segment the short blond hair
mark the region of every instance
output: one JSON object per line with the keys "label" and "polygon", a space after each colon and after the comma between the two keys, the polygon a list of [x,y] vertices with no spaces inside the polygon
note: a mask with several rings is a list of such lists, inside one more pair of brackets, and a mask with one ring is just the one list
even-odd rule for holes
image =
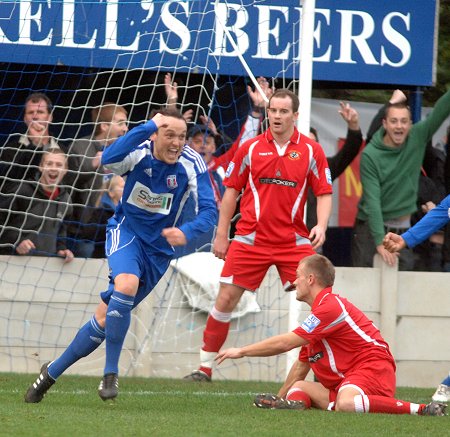
{"label": "short blond hair", "polygon": [[99,192],[95,206],[100,208],[102,201],[102,196],[106,193],[111,193],[119,183],[120,182],[124,180],[122,176],[117,175],[113,175],[112,177],[104,181],[101,188],[100,192]]}
{"label": "short blond hair", "polygon": [[60,147],[53,146],[44,151],[44,152],[42,155],[40,162],[40,166],[41,164],[42,166],[45,159],[48,155],[55,154],[63,155],[65,163],[66,168],[68,164],[68,158],[66,154]]}
{"label": "short blond hair", "polygon": [[314,254],[306,257],[301,260],[299,264],[303,269],[305,273],[311,273],[315,275],[317,281],[321,286],[325,287],[329,287],[333,286],[335,279],[335,267],[328,258],[322,255],[318,254]]}
{"label": "short blond hair", "polygon": [[113,119],[115,114],[119,113],[123,113],[128,118],[128,113],[126,109],[122,106],[111,102],[107,102],[102,105],[94,108],[93,108],[91,112],[91,117],[92,121],[95,125],[94,135],[98,135],[100,132],[100,123],[111,123]]}

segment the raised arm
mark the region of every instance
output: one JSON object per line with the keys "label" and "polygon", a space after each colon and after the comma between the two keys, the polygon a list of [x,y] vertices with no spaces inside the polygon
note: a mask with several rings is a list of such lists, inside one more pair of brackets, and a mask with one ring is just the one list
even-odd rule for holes
{"label": "raised arm", "polygon": [[267,103],[274,91],[274,88],[270,86],[269,82],[263,77],[258,77],[257,81],[266,98],[262,95],[258,89],[253,90],[253,88],[248,85],[247,90],[249,96],[252,103],[252,110],[251,115],[255,117],[259,117],[264,116],[268,103]]}
{"label": "raised arm", "polygon": [[348,103],[340,102],[340,108],[339,113],[347,124],[348,127],[346,140],[342,148],[333,156],[327,158],[331,174],[333,180],[339,177],[358,154],[363,143],[363,138],[359,123],[359,113]]}
{"label": "raised arm", "polygon": [[146,152],[145,150],[139,147],[146,141],[149,140],[150,136],[154,133],[161,127],[167,125],[166,117],[158,112],[152,119],[145,123],[134,128],[118,139],[104,150],[102,155],[101,162],[105,167],[114,173],[121,176],[125,174],[129,171],[142,159]]}
{"label": "raised arm", "polygon": [[[178,97],[178,83],[172,80],[172,76],[170,73],[166,73],[164,77],[164,82],[166,97],[166,106],[169,108],[177,109]],[[189,109],[182,114],[184,119],[188,123],[192,121],[193,113],[193,109]]]}

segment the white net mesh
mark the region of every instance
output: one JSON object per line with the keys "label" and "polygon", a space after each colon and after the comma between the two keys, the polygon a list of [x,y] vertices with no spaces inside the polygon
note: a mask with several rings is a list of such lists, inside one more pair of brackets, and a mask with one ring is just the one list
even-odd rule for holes
{"label": "white net mesh", "polygon": [[[4,48],[1,79],[0,117],[2,121],[0,159],[0,269],[0,371],[35,372],[42,361],[57,357],[69,343],[81,325],[90,318],[98,300],[98,293],[107,287],[108,267],[102,256],[105,217],[95,216],[106,175],[92,163],[105,143],[96,142],[96,129],[102,120],[99,112],[108,102],[119,106],[114,115],[125,109],[130,128],[148,119],[150,112],[168,104],[167,73],[171,74],[169,83],[177,89],[177,107],[195,123],[212,119],[223,136],[223,152],[237,136],[251,107],[246,85],[253,85],[238,55],[251,45],[257,59],[267,55],[273,34],[263,35],[259,30],[276,26],[265,13],[264,1],[155,1],[57,2],[20,1],[5,2],[0,5],[0,40]],[[181,272],[179,263],[174,263],[151,296],[135,311],[120,363],[121,373],[174,377],[180,377],[197,367],[208,307],[212,305],[218,282],[218,269],[211,269],[214,259],[200,260],[202,272],[211,272],[206,287],[198,278],[187,275],[189,264]],[[238,345],[258,340],[287,329],[288,300],[282,291],[277,274],[271,270],[256,301],[253,296],[247,297],[250,307],[244,302],[241,316],[233,319],[227,345]],[[43,150],[56,144],[69,155],[69,169],[60,189],[71,195],[72,202],[66,197],[36,202]],[[278,357],[267,360],[255,359],[221,365],[216,378],[283,379],[286,359]],[[64,236],[70,249],[84,254],[80,243],[95,242],[95,259],[77,258],[66,265],[58,254],[58,245]],[[86,374],[101,374],[105,354],[103,347],[72,367],[71,372]],[[41,93],[50,98],[53,106],[47,106],[27,116],[26,99],[32,93]],[[266,74],[279,79],[278,86],[286,86],[284,68],[269,72],[257,61],[255,75]],[[20,257],[17,248],[25,239],[35,246]],[[248,18],[248,10],[262,12],[257,24]],[[32,127],[45,130],[29,142]],[[298,22],[287,33],[292,36]],[[89,211],[87,219],[80,216]]]}

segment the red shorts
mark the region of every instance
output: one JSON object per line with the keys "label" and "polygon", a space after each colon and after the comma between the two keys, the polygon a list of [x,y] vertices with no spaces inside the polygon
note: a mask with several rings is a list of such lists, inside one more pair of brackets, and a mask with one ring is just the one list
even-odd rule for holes
{"label": "red shorts", "polygon": [[224,283],[233,284],[254,292],[258,289],[268,270],[271,265],[275,265],[277,269],[284,288],[288,287],[296,280],[296,270],[300,260],[307,256],[315,254],[312,246],[308,244],[286,248],[263,246],[254,246],[235,241],[232,241],[227,253],[225,263],[221,275],[220,281]]}
{"label": "red shorts", "polygon": [[348,373],[344,379],[335,390],[330,390],[329,397],[330,402],[334,402],[340,389],[349,386],[360,389],[363,395],[376,395],[388,397],[394,397],[396,386],[395,367],[393,363],[385,360],[378,361],[374,360],[363,364],[353,371]]}

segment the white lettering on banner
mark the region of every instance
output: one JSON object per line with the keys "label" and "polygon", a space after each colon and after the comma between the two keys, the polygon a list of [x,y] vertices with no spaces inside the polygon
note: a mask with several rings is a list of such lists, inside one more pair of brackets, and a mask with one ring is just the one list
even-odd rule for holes
{"label": "white lettering on banner", "polygon": [[62,39],[61,43],[55,45],[58,47],[62,47],[85,48],[90,49],[94,48],[97,36],[97,28],[94,32],[90,40],[83,44],[76,43],[74,39],[75,35],[75,0],[70,0],[68,1],[62,1],[62,12],[63,10],[62,19]]}
{"label": "white lettering on banner", "polygon": [[[352,57],[352,42],[356,45],[365,63],[369,65],[387,64],[394,67],[399,67],[405,65],[411,56],[411,47],[409,41],[399,32],[393,28],[391,23],[393,17],[398,17],[402,18],[406,25],[406,30],[410,31],[410,15],[405,15],[395,12],[390,13],[383,19],[382,28],[383,34],[389,42],[400,50],[402,57],[400,61],[396,63],[392,62],[387,56],[384,46],[381,46],[380,58],[380,62],[377,61],[369,46],[367,40],[373,35],[375,28],[375,23],[373,18],[370,14],[359,11],[337,10],[336,12],[340,13],[342,18],[341,23],[340,54],[340,58],[335,62],[344,63],[357,63]],[[363,22],[363,27],[360,35],[353,35],[353,16],[358,16],[362,18]]]}
{"label": "white lettering on banner", "polygon": [[[161,35],[159,52],[168,52],[175,55],[181,54],[189,48],[191,41],[191,37],[189,29],[185,24],[170,14],[169,7],[173,0],[163,5],[161,14],[161,18],[166,27],[179,36],[181,40],[181,46],[177,49],[173,49],[169,47],[166,43],[164,39],[164,35]],[[184,8],[186,17],[188,17],[188,9],[189,5],[187,1],[177,1],[177,4]]]}
{"label": "white lettering on banner", "polygon": [[381,65],[389,65],[393,67],[400,67],[406,64],[409,60],[411,56],[411,47],[409,41],[399,32],[392,27],[391,22],[393,17],[400,17],[405,23],[407,31],[410,31],[410,14],[404,15],[393,11],[384,18],[382,26],[383,33],[390,42],[400,50],[402,57],[397,63],[393,62],[387,57],[384,46],[381,47]]}
{"label": "white lettering on banner", "polygon": [[[40,32],[42,29],[42,12],[44,8],[44,2],[38,5],[36,14],[32,14],[32,1],[20,1],[19,6],[19,44],[29,44],[45,46],[51,46],[51,33],[41,40],[31,40],[31,27],[35,24]],[[47,0],[46,4],[49,8],[51,0]]]}
{"label": "white lettering on banner", "polygon": [[[126,46],[122,46],[118,45],[118,21],[119,15],[118,0],[106,0],[106,17],[105,40],[104,44],[100,48],[112,50],[123,50],[125,49],[134,51],[138,51],[139,44],[140,32],[137,32],[134,41]],[[153,0],[141,0],[141,7],[148,12],[144,21],[149,19],[153,15],[154,7]]]}
{"label": "white lettering on banner", "polygon": [[[0,43],[65,48],[113,50],[127,52],[137,52],[140,48],[141,37],[155,33],[159,52],[179,55],[192,50],[194,32],[205,30],[197,27],[197,20],[190,24],[190,12],[196,13],[189,0],[169,0],[160,3],[153,0],[142,0],[135,5],[117,0],[98,0],[98,4],[64,0],[56,2],[49,0],[34,1],[33,0],[16,1],[10,10],[11,18],[0,17]],[[412,16],[410,12],[387,11],[383,14],[372,15],[364,11],[317,8],[316,12],[316,22],[314,30],[315,62],[347,64],[363,63],[367,65],[387,66],[398,68],[405,66],[412,58],[412,44],[417,36],[411,29]],[[289,29],[297,28],[301,18],[301,7],[267,5],[260,1],[245,7],[238,1],[229,0],[223,3],[215,2],[205,12],[205,17],[212,17],[212,8],[231,34],[241,54],[257,59],[298,61],[298,53],[291,52],[298,49],[298,44],[293,45],[296,38]],[[208,23],[215,28],[211,48],[215,56],[237,57],[237,53],[228,42],[222,26],[216,21]],[[326,39],[331,30],[339,29],[339,38],[335,40]],[[46,22],[49,17],[63,22]],[[8,10],[7,3],[1,2],[0,7]],[[90,16],[98,11],[97,21]],[[122,11],[132,14],[128,18]],[[79,36],[80,29],[87,30]],[[7,35],[3,29],[8,29]]]}
{"label": "white lettering on banner", "polygon": [[256,58],[277,59],[287,60],[289,55],[289,51],[291,44],[287,43],[284,51],[277,55],[270,53],[270,36],[273,36],[277,46],[279,45],[280,35],[280,20],[277,20],[274,27],[270,29],[270,15],[272,11],[279,11],[283,14],[284,18],[282,25],[284,26],[288,25],[289,8],[285,7],[267,6],[255,5],[259,12],[258,29],[258,35],[264,35],[264,38],[259,39],[258,49],[257,53],[252,57]]}
{"label": "white lettering on banner", "polygon": [[[313,36],[314,40],[317,44],[317,48],[320,49],[321,47],[321,22],[322,21],[318,20],[316,28],[314,29]],[[330,62],[332,46],[329,44],[327,49],[322,56],[315,57],[312,59],[316,62]],[[326,24],[329,25],[330,23],[330,9],[316,9],[315,14],[319,14],[324,16],[326,20]]]}
{"label": "white lettering on banner", "polygon": [[[375,27],[373,19],[368,13],[359,11],[337,10],[338,13],[341,14],[341,27],[340,50],[340,58],[335,61],[338,63],[356,63],[356,61],[352,59],[352,49],[353,43],[356,45],[365,63],[371,65],[377,65],[378,63],[373,54],[367,42],[367,40],[373,35]],[[362,30],[359,35],[353,35],[353,20],[354,16],[358,16],[362,18],[363,22]]]}
{"label": "white lettering on banner", "polygon": [[[224,25],[234,37],[240,53],[244,54],[249,49],[249,39],[247,33],[241,29],[248,23],[249,17],[247,10],[243,8],[240,4],[231,4],[233,3],[223,4],[215,4],[215,12],[218,17],[229,17],[229,9],[233,9],[236,14],[236,18],[235,23],[231,26],[227,26],[226,21],[222,19]],[[238,55],[235,50],[228,52],[226,51],[227,43],[227,39],[225,32],[220,24],[216,22],[215,25],[215,47],[213,55],[224,56],[230,56],[234,57]]]}

